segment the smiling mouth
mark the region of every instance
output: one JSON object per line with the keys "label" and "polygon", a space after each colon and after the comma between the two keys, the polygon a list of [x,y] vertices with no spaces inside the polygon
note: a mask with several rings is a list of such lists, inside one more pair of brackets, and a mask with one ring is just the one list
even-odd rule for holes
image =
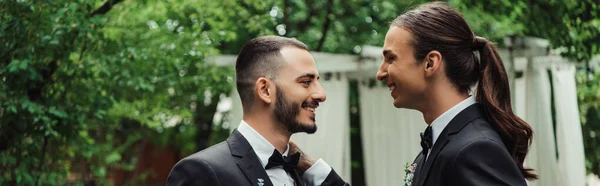
{"label": "smiling mouth", "polygon": [[307,101],[302,104],[302,109],[306,110],[310,112],[314,113],[315,109],[319,106],[319,103],[315,101]]}
{"label": "smiling mouth", "polygon": [[313,112],[315,111],[315,108],[309,107],[303,107],[303,109],[308,111]]}
{"label": "smiling mouth", "polygon": [[395,84],[390,82],[391,83],[387,83],[387,85],[389,89],[389,91],[393,91],[396,87],[396,85]]}

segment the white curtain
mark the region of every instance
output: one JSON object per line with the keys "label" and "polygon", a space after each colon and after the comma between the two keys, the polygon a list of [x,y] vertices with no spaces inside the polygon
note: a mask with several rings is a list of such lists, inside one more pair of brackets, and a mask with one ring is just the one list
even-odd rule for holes
{"label": "white curtain", "polygon": [[231,93],[230,98],[230,108],[228,118],[228,122],[224,123],[224,127],[229,129],[232,131],[238,127],[242,119],[243,115],[243,109],[241,103],[241,99],[235,87],[234,87]]}
{"label": "white curtain", "polygon": [[350,124],[349,107],[349,85],[346,76],[338,73],[337,75],[333,75],[328,81],[321,78],[320,82],[325,90],[327,97],[326,101],[322,103],[315,111],[316,117],[316,121],[318,128],[317,132],[313,134],[299,133],[292,136],[291,140],[297,144],[304,152],[314,159],[321,158],[328,164],[347,182],[351,182],[350,151],[350,134],[349,128]]}
{"label": "white curtain", "polygon": [[525,166],[531,168],[535,169],[535,173],[539,174],[540,179],[529,183],[530,186],[555,186],[564,185],[559,183],[558,176],[554,131],[552,122],[551,105],[551,88],[547,70],[546,68],[530,68],[525,72],[523,77],[515,79],[515,111],[517,115],[530,124],[534,131],[534,138],[525,161]]}
{"label": "white curtain", "polygon": [[523,72],[524,75],[520,77],[515,77],[512,82],[513,83],[511,87],[513,88],[511,94],[513,95],[512,100],[514,112],[515,112],[517,116],[521,117],[523,120],[527,115],[527,104],[528,106],[527,97],[528,99],[527,94],[528,93],[527,86],[529,78],[527,76],[528,72]]}
{"label": "white curtain", "polygon": [[359,87],[360,105],[361,127],[364,163],[366,184],[372,186],[381,186],[404,185],[403,179],[405,174],[403,166],[407,163],[411,163],[420,151],[420,140],[419,133],[426,129],[426,124],[421,113],[413,110],[395,108],[392,103],[393,100],[387,87],[376,86],[371,88],[367,85],[360,83]]}
{"label": "white curtain", "polygon": [[572,186],[581,186],[585,185],[585,179],[586,171],[581,125],[579,116],[575,77],[575,68],[573,64],[562,64],[551,67],[554,98],[556,111],[557,138],[559,157],[559,166],[561,179],[565,185]]}

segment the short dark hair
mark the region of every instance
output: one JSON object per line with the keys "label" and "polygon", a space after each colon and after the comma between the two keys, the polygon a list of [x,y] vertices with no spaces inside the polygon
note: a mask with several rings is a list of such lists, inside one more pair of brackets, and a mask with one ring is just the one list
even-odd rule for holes
{"label": "short dark hair", "polygon": [[295,39],[288,38],[277,36],[263,36],[251,40],[247,42],[238,55],[235,66],[236,74],[236,87],[241,99],[242,105],[243,107],[247,107],[253,104],[254,94],[254,84],[258,78],[263,77],[275,80],[280,70],[284,65],[283,58],[280,52],[282,48],[287,46],[296,47],[301,49],[308,50],[308,47],[303,43]]}

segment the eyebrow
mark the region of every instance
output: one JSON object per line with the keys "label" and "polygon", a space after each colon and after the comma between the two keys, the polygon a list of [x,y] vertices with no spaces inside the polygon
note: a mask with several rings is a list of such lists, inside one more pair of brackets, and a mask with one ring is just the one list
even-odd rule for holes
{"label": "eyebrow", "polygon": [[320,77],[316,77],[316,75],[311,73],[307,73],[303,74],[296,78],[298,79],[307,77],[311,79],[315,79],[315,77],[318,79],[320,79]]}
{"label": "eyebrow", "polygon": [[391,55],[395,54],[390,50],[388,49],[383,51],[383,56],[385,56],[389,54],[393,54]]}

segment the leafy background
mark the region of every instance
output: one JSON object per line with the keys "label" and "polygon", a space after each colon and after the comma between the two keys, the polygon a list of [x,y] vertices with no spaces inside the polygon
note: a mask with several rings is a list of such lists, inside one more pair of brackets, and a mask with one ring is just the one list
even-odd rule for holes
{"label": "leafy background", "polygon": [[[228,130],[222,127],[223,119],[214,118],[218,102],[232,91],[233,73],[231,68],[219,67],[206,62],[208,58],[222,54],[236,54],[247,40],[262,35],[280,35],[297,38],[316,51],[353,54],[359,53],[363,44],[381,46],[391,20],[406,10],[427,1],[357,0],[132,0],[0,0],[0,185],[107,185],[118,184],[133,185],[164,184],[165,174],[178,159],[223,140],[228,134]],[[475,32],[502,45],[504,36],[533,36],[548,39],[552,47],[561,51],[563,55],[582,64],[577,75],[578,93],[588,172],[600,175],[600,74],[587,62],[600,52],[600,6],[593,0],[570,1],[566,0],[501,0],[497,1],[449,0],[452,5],[462,12]],[[353,184],[363,183],[361,148],[356,144],[352,148]],[[360,142],[358,116],[354,113],[351,132],[353,144]],[[152,157],[158,152],[164,152],[161,158],[169,160],[163,167],[153,167]],[[358,95],[351,93],[351,107],[357,107]]]}

